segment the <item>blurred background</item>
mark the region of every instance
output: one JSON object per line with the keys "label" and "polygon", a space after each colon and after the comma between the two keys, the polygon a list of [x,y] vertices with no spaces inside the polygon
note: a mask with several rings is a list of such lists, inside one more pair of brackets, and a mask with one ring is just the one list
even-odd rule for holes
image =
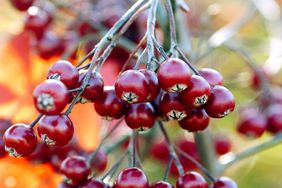
{"label": "blurred background", "polygon": [[[236,98],[237,107],[234,113],[227,117],[219,120],[212,120],[210,128],[214,135],[219,134],[227,135],[232,144],[232,152],[238,153],[273,136],[267,133],[258,139],[246,139],[236,133],[239,106],[247,105],[259,96],[260,91],[254,88],[252,71],[237,54],[219,46],[223,41],[229,40],[237,42],[245,49],[258,65],[264,69],[275,85],[282,85],[282,30],[281,9],[282,1],[266,0],[249,1],[243,0],[205,0],[199,1],[191,0],[187,2],[191,10],[188,14],[178,13],[178,23],[183,31],[179,33],[182,47],[198,68],[211,67],[221,72],[225,80],[224,85],[230,89]],[[26,21],[29,15],[37,14],[36,7],[27,11],[20,11],[11,5],[10,0],[0,0],[0,105],[1,131],[5,126],[4,119],[13,122],[32,122],[38,114],[33,105],[32,92],[35,86],[44,80],[49,66],[61,57],[67,57],[71,53],[76,54],[70,60],[75,64],[94,45],[101,35],[91,30],[87,24],[83,24],[73,12],[82,10],[92,3],[94,13],[85,13],[92,22],[101,24],[104,30],[112,26],[134,1],[129,0],[104,2],[98,1],[82,1],[72,0],[77,6],[70,8],[70,2],[57,0],[44,1],[36,0],[35,5],[39,7],[45,7],[55,21],[45,28],[49,33],[44,40],[40,40],[30,34]],[[70,151],[77,147],[86,152],[94,150],[99,143],[100,136],[104,134],[108,124],[100,119],[93,109],[93,104],[75,105],[71,118],[75,126],[75,139],[69,149],[54,149],[52,156],[47,157],[47,153],[35,154],[29,158],[13,158],[3,154],[0,160],[0,188],[32,188],[57,187],[58,183],[62,180],[57,169],[59,163],[66,155],[65,150]],[[279,145],[258,154],[228,168],[224,174],[234,179],[240,188],[275,188],[282,187],[281,171],[282,145]],[[127,58],[128,52],[119,46],[103,67],[101,71],[107,85],[112,85]],[[161,179],[165,166],[153,153],[148,151],[149,158],[143,162],[145,171],[151,182]],[[146,29],[146,15],[144,14],[135,24],[126,35],[126,47],[130,49],[132,44],[141,39]],[[179,142],[183,139],[191,141],[192,136],[180,129],[175,129],[175,122],[167,124],[169,133],[175,142]],[[60,54],[53,53],[50,46],[61,44],[66,45]],[[119,149],[109,156],[108,167],[123,150]],[[216,47],[205,56],[198,58],[208,45]],[[121,128],[115,137],[126,134],[129,129]],[[158,23],[161,27],[165,24],[162,16]],[[162,31],[158,28],[158,37],[162,39]],[[233,154],[228,153],[220,159],[224,159]],[[42,13],[40,23],[44,22],[44,14]],[[161,142],[162,138],[156,135],[157,139]],[[79,28],[76,34],[72,31]],[[173,175],[169,180],[174,181]],[[162,15],[162,8],[158,13]],[[90,36],[92,31],[95,36]]]}

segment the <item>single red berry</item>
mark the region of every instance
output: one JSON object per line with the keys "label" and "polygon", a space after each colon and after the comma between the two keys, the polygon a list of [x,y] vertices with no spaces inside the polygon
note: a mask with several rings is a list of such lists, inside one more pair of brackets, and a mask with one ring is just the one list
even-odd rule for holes
{"label": "single red berry", "polygon": [[[91,26],[92,25],[87,22],[83,21],[82,23],[81,21],[77,28],[79,29],[77,29],[80,36],[84,36],[90,33],[96,33],[96,29]],[[95,20],[90,20],[93,21],[92,24],[97,24]]]}
{"label": "single red berry", "polygon": [[8,152],[10,156],[18,157],[22,157],[26,156],[30,154],[36,149],[37,143],[37,139],[35,134],[32,128],[31,128],[27,125],[19,123],[20,124],[15,124],[5,131],[3,138],[6,152]]}
{"label": "single red berry", "polygon": [[40,113],[48,115],[55,115],[60,113],[64,109],[68,102],[68,95],[66,86],[61,82],[56,80],[47,80],[37,86],[34,91],[33,94],[34,103],[36,108]]}
{"label": "single red berry", "polygon": [[106,153],[104,149],[99,149],[96,154],[96,156],[92,159],[91,163],[91,167],[97,174],[97,172],[100,173],[104,172],[107,167],[108,161],[107,153]]}
{"label": "single red berry", "polygon": [[234,181],[228,177],[220,177],[219,179],[214,182],[211,188],[238,188],[238,187],[235,181]]}
{"label": "single red berry", "polygon": [[160,89],[159,83],[156,73],[152,71],[145,69],[141,69],[140,72],[142,72],[146,78],[147,81],[149,86],[149,91],[146,101],[152,101],[158,96]]}
{"label": "single red berry", "polygon": [[3,135],[4,133],[12,124],[11,120],[2,118],[0,118],[0,135]]}
{"label": "single red berry", "polygon": [[174,186],[167,182],[163,181],[159,181],[154,183],[149,187],[152,188],[174,188]]}
{"label": "single red berry", "polygon": [[32,32],[39,40],[43,35],[47,28],[50,24],[52,21],[52,17],[50,13],[44,9],[37,7],[32,7],[32,10],[31,8],[29,12],[28,10],[28,15],[25,22],[25,29]]}
{"label": "single red berry", "polygon": [[77,69],[69,62],[64,60],[59,60],[50,67],[48,71],[47,78],[48,79],[54,79],[59,80],[65,84],[65,85],[68,89],[72,89],[76,87],[77,85],[78,80],[79,76]]}
{"label": "single red berry", "polygon": [[46,32],[37,42],[35,45],[35,47],[40,57],[46,60],[47,60],[53,57],[57,56],[61,54],[63,49],[61,38],[60,38],[54,33],[50,32]]}
{"label": "single red berry", "polygon": [[235,106],[235,102],[233,94],[226,88],[222,86],[214,86],[212,90],[212,92],[207,103],[205,105],[205,110],[210,117],[215,118],[221,118],[226,116],[234,110]]}
{"label": "single red berry", "polygon": [[163,114],[165,114],[168,118],[172,120],[173,119],[180,121],[184,119],[192,110],[192,109],[185,107],[180,101],[178,93],[164,93],[160,101],[160,108]]}
{"label": "single red berry", "polygon": [[177,179],[176,188],[208,188],[208,185],[204,178],[199,173],[195,172],[189,172],[182,176],[181,176]]}
{"label": "single red berry", "polygon": [[270,76],[266,71],[266,70],[262,68],[258,68],[257,70],[252,72],[251,74],[250,85],[251,85],[253,89],[257,89],[261,88],[262,84],[261,76],[265,77],[264,78],[262,78],[267,80],[271,77]]}
{"label": "single red berry", "polygon": [[114,87],[109,86],[105,86],[104,88],[104,92],[99,100],[95,101],[94,106],[97,113],[105,119],[109,120],[113,119],[117,119],[121,118],[124,114],[126,109],[126,105],[127,105],[124,101],[117,97],[115,91]]}
{"label": "single red berry", "polygon": [[258,111],[252,110],[246,110],[241,113],[240,112],[239,118],[240,118],[238,123],[237,130],[240,133],[246,136],[256,138],[260,137],[264,132],[266,130],[267,122],[267,121],[264,115]]}
{"label": "single red berry", "polygon": [[[101,98],[103,93],[104,87],[104,82],[102,77],[99,72],[93,71],[90,76],[90,78],[87,86],[81,95],[80,103],[92,102],[95,102]],[[87,73],[87,71],[84,71],[79,74],[79,80],[77,86],[77,88],[82,86],[83,83]]]}
{"label": "single red berry", "polygon": [[152,105],[148,102],[144,103],[133,104],[129,105],[129,108],[125,115],[125,121],[128,126],[133,129],[138,129],[140,128],[141,130],[145,129],[150,128],[154,125],[155,119],[154,109]]}
{"label": "single red berry", "polygon": [[282,130],[282,104],[273,104],[275,105],[270,105],[267,110],[267,130],[274,134],[280,133]]}
{"label": "single red berry", "polygon": [[37,128],[38,133],[44,143],[48,145],[59,146],[63,146],[67,144],[72,139],[74,132],[74,130],[72,122],[67,115],[63,114],[58,114],[60,115],[48,115],[42,116],[44,117],[40,119],[39,124]]}
{"label": "single red berry", "polygon": [[207,128],[210,120],[209,116],[206,114],[205,110],[201,109],[195,109],[191,112],[193,113],[188,114],[183,120],[179,121],[179,125],[182,126],[180,127],[190,132],[194,132],[201,131]]}
{"label": "single red berry", "polygon": [[[194,141],[186,139],[187,138],[182,138],[177,142],[177,146],[183,151],[191,156],[196,160],[199,162],[200,161],[200,157],[197,150],[197,147]],[[197,165],[196,167],[195,163],[188,159],[184,156],[180,154],[179,155],[180,161],[183,166],[183,167],[185,171],[189,171],[197,169]]]}
{"label": "single red berry", "polygon": [[71,156],[73,157],[69,157],[64,160],[61,165],[60,170],[66,180],[67,183],[71,185],[77,186],[87,181],[87,179],[90,174],[90,166],[89,164],[84,157],[78,156]]}
{"label": "single red berry", "polygon": [[151,155],[155,158],[162,161],[168,161],[169,159],[170,153],[169,155],[169,150],[168,145],[166,141],[163,141],[154,143],[153,144],[150,150]]}
{"label": "single red berry", "polygon": [[223,85],[223,78],[221,74],[217,71],[213,69],[208,68],[204,68],[199,71],[199,72],[202,77],[207,80],[210,85],[211,86],[213,87],[217,85]]}
{"label": "single red berry", "polygon": [[191,73],[189,67],[185,62],[180,59],[176,58],[171,58],[161,64],[159,68],[157,73],[160,85],[161,88],[166,91],[171,92],[180,92],[184,90],[190,85],[191,79],[192,74]]}
{"label": "single red berry", "polygon": [[138,168],[136,167],[130,167],[132,168],[127,168],[122,170],[119,174],[115,182],[114,188],[149,188],[148,180],[144,172]]}
{"label": "single red berry", "polygon": [[110,188],[110,186],[105,184],[104,182],[96,180],[97,179],[91,179],[89,180],[79,187],[82,188]]}
{"label": "single red berry", "polygon": [[129,103],[135,103],[144,102],[147,98],[149,93],[149,89],[148,82],[145,76],[140,71],[134,70],[127,70],[120,75],[115,84],[115,90],[118,97],[123,100]]}
{"label": "single red berry", "polygon": [[10,0],[13,6],[17,9],[21,11],[25,11],[31,6],[32,6],[34,0]]}
{"label": "single red berry", "polygon": [[211,92],[211,89],[209,83],[203,78],[199,76],[195,75],[193,75],[191,80],[191,84],[183,91],[179,94],[181,102],[185,105],[190,106],[196,108],[206,103],[207,102]]}
{"label": "single red berry", "polygon": [[229,152],[230,152],[232,146],[231,143],[230,138],[223,134],[216,134],[214,138],[214,144],[215,150],[218,155],[223,155]]}

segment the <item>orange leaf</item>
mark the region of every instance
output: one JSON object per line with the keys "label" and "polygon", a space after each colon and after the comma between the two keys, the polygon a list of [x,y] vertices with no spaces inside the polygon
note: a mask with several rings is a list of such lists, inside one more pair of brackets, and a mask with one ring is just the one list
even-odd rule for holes
{"label": "orange leaf", "polygon": [[7,86],[6,86],[2,84],[0,86],[0,104],[2,103],[6,103],[10,102],[16,98],[15,92],[14,94]]}

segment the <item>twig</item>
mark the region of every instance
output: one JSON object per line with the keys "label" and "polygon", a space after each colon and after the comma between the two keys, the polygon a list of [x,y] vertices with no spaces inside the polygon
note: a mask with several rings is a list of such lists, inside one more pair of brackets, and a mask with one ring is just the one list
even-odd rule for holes
{"label": "twig", "polygon": [[43,116],[43,114],[39,114],[33,122],[29,124],[30,128],[33,128],[39,121]]}

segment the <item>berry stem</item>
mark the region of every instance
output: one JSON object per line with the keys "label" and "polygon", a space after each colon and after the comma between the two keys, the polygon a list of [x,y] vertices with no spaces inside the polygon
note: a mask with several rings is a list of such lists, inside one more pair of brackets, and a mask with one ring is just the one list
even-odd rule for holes
{"label": "berry stem", "polygon": [[170,51],[172,52],[177,44],[176,29],[175,19],[174,12],[171,0],[166,0],[165,6],[167,10],[168,14],[169,21],[170,33]]}
{"label": "berry stem", "polygon": [[169,137],[164,127],[162,122],[160,121],[158,121],[159,126],[161,130],[161,132],[162,132],[169,147],[169,151],[171,156],[172,156],[176,164],[176,166],[178,170],[180,175],[183,175],[184,174],[184,170],[176,153],[173,145],[171,142]]}
{"label": "berry stem", "polygon": [[224,164],[224,167],[225,169],[242,160],[252,156],[256,155],[256,154],[273,147],[277,145],[282,143],[282,133],[281,133],[279,134],[278,134],[272,138],[264,142],[254,146],[242,152],[237,154],[233,159]]}
{"label": "berry stem", "polygon": [[136,167],[136,143],[138,136],[138,130],[133,130],[132,133],[131,148],[132,150],[131,155],[132,167]]}
{"label": "berry stem", "polygon": [[39,114],[33,122],[29,124],[30,128],[34,128],[34,127],[39,121],[43,116],[43,114]]}
{"label": "berry stem", "polygon": [[169,171],[173,161],[173,157],[170,155],[169,160],[167,164],[163,179],[163,181],[167,181],[169,175]]}
{"label": "berry stem", "polygon": [[189,59],[185,56],[184,52],[178,47],[180,46],[175,46],[175,48],[177,51],[181,56],[186,63],[190,68],[196,75],[200,75],[200,74],[197,69],[193,66]]}

